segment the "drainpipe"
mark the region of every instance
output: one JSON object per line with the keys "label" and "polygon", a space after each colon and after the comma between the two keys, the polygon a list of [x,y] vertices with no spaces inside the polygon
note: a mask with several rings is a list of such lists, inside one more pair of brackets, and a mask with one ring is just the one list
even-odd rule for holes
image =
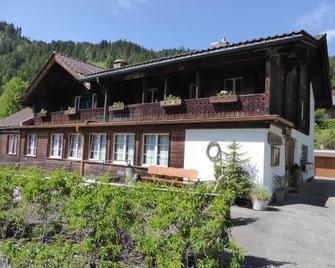
{"label": "drainpipe", "polygon": [[104,90],[104,110],[103,119],[106,123],[107,119],[107,108],[108,94],[108,90],[100,83],[99,78],[98,76],[96,79],[97,84]]}

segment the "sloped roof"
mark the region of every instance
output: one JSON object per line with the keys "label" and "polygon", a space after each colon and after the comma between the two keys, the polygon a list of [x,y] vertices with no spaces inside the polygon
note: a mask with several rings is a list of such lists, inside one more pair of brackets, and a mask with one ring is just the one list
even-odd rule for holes
{"label": "sloped roof", "polygon": [[20,126],[25,122],[33,118],[33,113],[31,108],[25,108],[20,111],[13,114],[7,117],[0,119],[0,129],[9,128],[14,128]]}
{"label": "sloped roof", "polygon": [[55,64],[59,64],[63,68],[71,75],[78,80],[83,77],[94,73],[103,71],[104,69],[77,59],[74,59],[58,52],[53,52],[47,62],[44,66],[35,77],[30,84],[25,90],[21,99],[21,102],[25,104],[25,100],[30,94],[37,86],[41,80],[45,77],[49,69]]}
{"label": "sloped roof", "polygon": [[77,59],[74,59],[58,52],[53,52],[55,59],[55,61],[65,68],[68,71],[75,77],[78,79],[82,77],[82,76],[86,76],[95,73],[103,71],[104,69],[100,67],[90,64],[87,63]]}
{"label": "sloped roof", "polygon": [[235,52],[241,49],[251,49],[262,46],[267,47],[287,42],[291,42],[301,40],[317,46],[319,39],[325,36],[323,33],[314,37],[305,31],[302,30],[298,31],[294,31],[289,33],[285,33],[278,35],[264,37],[255,39],[247,40],[240,42],[228,44],[224,46],[220,47],[214,47],[205,49],[197,50],[192,50],[184,53],[176,54],[171,56],[154,59],[142,62],[124,66],[119,68],[113,68],[101,71],[91,74],[85,76],[80,79],[81,81],[90,80],[94,79],[98,77],[103,77],[115,75],[122,73],[130,72],[152,67],[156,67],[164,64],[175,63],[179,61],[184,61],[212,55],[217,55],[222,53]]}

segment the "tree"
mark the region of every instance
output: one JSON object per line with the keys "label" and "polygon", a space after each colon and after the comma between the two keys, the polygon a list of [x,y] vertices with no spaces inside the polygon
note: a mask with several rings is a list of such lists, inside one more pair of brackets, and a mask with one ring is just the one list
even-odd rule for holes
{"label": "tree", "polygon": [[236,197],[241,197],[250,191],[251,185],[251,177],[247,169],[248,162],[249,160],[244,157],[244,153],[240,152],[241,145],[234,141],[228,145],[228,151],[223,153],[224,155],[224,159],[219,161],[215,164],[214,171],[214,175],[216,179],[216,183],[214,189],[215,192],[222,190],[229,190],[233,192]]}
{"label": "tree", "polygon": [[4,90],[3,94],[0,97],[0,118],[8,116],[18,111],[21,107],[19,103],[20,98],[22,95],[23,90],[27,87],[27,83],[19,78],[15,77],[10,80],[3,86]]}

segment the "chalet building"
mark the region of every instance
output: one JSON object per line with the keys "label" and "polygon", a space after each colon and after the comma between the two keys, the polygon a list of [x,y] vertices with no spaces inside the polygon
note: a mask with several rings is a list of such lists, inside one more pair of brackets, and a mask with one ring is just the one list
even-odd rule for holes
{"label": "chalet building", "polygon": [[20,121],[16,119],[0,127],[0,155],[2,163],[37,163],[48,168],[68,166],[82,175],[97,174],[108,172],[115,175],[129,163],[134,167],[136,173],[145,174],[149,166],[164,166],[197,170],[200,180],[213,179],[213,162],[226,151],[226,146],[234,140],[240,143],[241,149],[250,160],[250,168],[255,179],[269,188],[273,188],[273,176],[286,174],[294,164],[304,165],[304,180],[314,176],[313,158],[314,107],[329,107],[332,97],[330,88],[327,44],[326,35],[312,36],[304,31],[300,31],[236,43],[221,42],[213,44],[211,48],[129,65],[122,60],[116,60],[112,69],[103,69],[58,53],[53,53],[46,64],[25,91],[21,101],[22,105],[31,108],[32,113]]}

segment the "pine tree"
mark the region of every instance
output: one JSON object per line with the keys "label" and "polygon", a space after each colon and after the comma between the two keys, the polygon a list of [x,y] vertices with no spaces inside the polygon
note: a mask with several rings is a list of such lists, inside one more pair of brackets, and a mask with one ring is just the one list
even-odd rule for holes
{"label": "pine tree", "polygon": [[249,159],[245,158],[245,153],[240,153],[241,145],[234,141],[227,146],[227,152],[223,152],[224,158],[216,163],[215,162],[214,169],[214,175],[216,182],[214,189],[215,193],[221,190],[230,190],[234,193],[235,197],[241,197],[250,191],[251,185],[251,180],[249,172],[247,171],[247,167]]}

